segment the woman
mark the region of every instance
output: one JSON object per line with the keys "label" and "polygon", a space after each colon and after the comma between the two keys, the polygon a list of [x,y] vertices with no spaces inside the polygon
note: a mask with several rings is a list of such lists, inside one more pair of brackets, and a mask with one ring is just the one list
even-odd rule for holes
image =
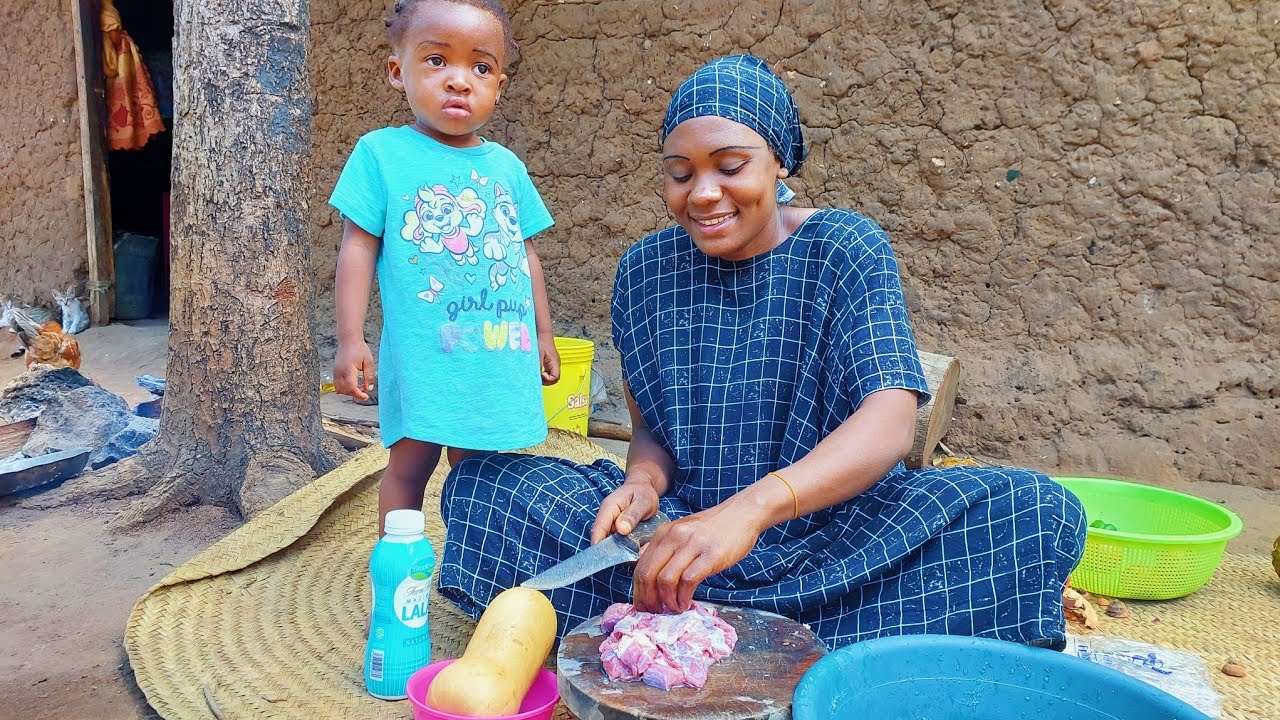
{"label": "woman", "polygon": [[766,609],[808,624],[832,648],[877,636],[924,632],[986,636],[1059,648],[1066,642],[1059,593],[1084,549],[1083,513],[1077,500],[1043,475],[1023,470],[960,468],[907,471],[901,463],[912,443],[916,408],[928,398],[891,248],[878,225],[852,211],[792,208],[782,180],[800,169],[805,154],[797,110],[783,83],[755,56],[735,56],[714,60],[687,79],[670,102],[663,129],[664,195],[678,226],[641,239],[621,259],[612,304],[613,336],[621,355],[634,432],[625,473],[607,460],[584,466],[563,460],[514,455],[485,455],[461,463],[446,481],[441,507],[449,531],[440,572],[440,591],[476,618],[491,597],[614,532],[625,534],[660,509],[674,520],[655,534],[635,567],[619,566],[550,593],[563,634],[611,603],[631,599],[642,611],[684,610],[693,598]]}

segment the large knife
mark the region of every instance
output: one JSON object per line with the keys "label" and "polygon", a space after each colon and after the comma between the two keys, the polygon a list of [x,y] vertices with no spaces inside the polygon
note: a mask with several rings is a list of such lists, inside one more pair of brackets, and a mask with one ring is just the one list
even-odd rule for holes
{"label": "large knife", "polygon": [[670,520],[660,511],[652,518],[642,521],[627,535],[612,534],[604,540],[583,550],[523,582],[520,586],[543,591],[565,586],[614,565],[638,560],[640,547],[649,541],[658,527]]}

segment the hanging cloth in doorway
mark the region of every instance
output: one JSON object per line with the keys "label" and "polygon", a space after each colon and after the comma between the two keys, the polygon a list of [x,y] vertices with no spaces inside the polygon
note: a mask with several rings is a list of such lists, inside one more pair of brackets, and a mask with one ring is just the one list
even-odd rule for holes
{"label": "hanging cloth in doorway", "polygon": [[106,81],[107,125],[108,146],[112,150],[133,150],[142,148],[151,136],[166,130],[157,107],[155,94],[146,68],[136,45],[125,31],[119,14],[111,0],[103,0],[101,21],[104,38],[104,72]]}

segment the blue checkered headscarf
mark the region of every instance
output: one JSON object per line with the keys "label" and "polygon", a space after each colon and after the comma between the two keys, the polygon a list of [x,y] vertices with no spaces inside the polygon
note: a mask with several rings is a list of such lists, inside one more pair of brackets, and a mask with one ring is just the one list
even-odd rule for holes
{"label": "blue checkered headscarf", "polygon": [[[779,77],[771,71],[764,61],[752,55],[733,55],[719,58],[708,63],[695,72],[680,85],[669,104],[663,124],[661,139],[665,140],[675,127],[686,120],[702,116],[717,116],[745,125],[763,137],[782,165],[793,176],[799,171],[807,154],[803,141],[802,130],[795,101]],[[784,203],[790,202],[795,194],[780,181],[778,185],[778,201]]]}

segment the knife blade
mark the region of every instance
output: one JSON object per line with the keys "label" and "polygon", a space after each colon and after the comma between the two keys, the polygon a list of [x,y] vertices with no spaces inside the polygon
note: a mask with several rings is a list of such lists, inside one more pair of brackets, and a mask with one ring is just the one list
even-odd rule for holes
{"label": "knife blade", "polygon": [[658,512],[652,518],[642,521],[627,535],[612,534],[604,540],[581,551],[521,583],[522,587],[544,591],[565,586],[614,565],[638,560],[640,547],[649,541],[658,527],[670,520],[664,513]]}

